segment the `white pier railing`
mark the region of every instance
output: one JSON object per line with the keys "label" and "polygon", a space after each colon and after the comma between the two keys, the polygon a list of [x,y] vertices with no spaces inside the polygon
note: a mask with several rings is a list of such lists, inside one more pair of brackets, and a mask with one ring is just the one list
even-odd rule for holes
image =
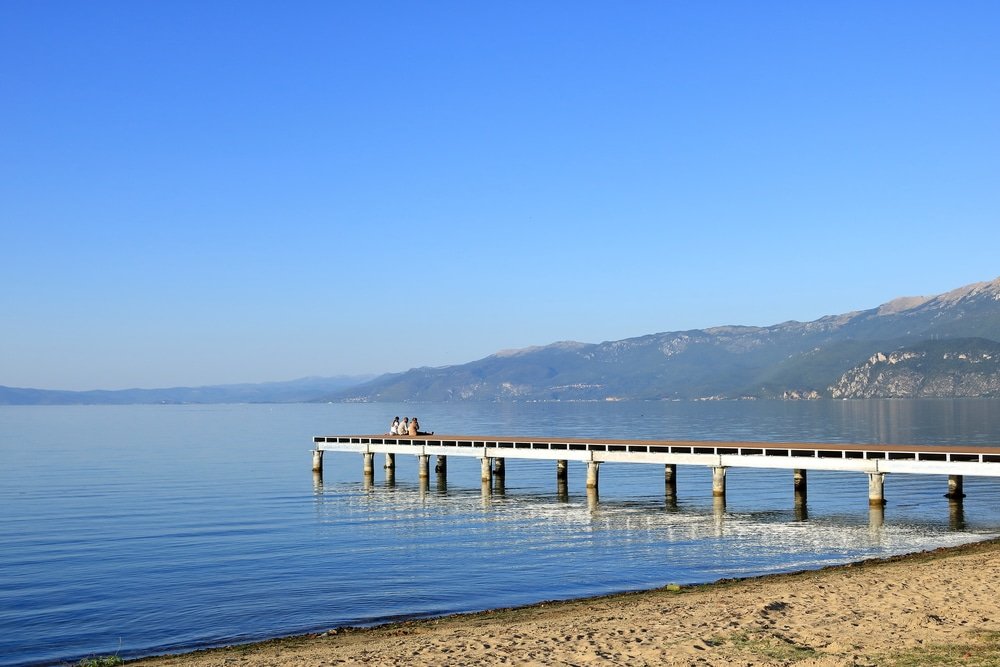
{"label": "white pier railing", "polygon": [[428,476],[429,456],[438,456],[438,473],[446,472],[446,458],[451,455],[482,459],[483,481],[503,472],[503,459],[510,458],[553,460],[557,462],[557,478],[565,479],[567,461],[578,461],[587,463],[587,488],[597,488],[600,463],[639,463],[664,465],[668,490],[674,479],[677,465],[707,466],[713,470],[713,494],[725,496],[725,470],[734,467],[791,469],[795,471],[795,490],[805,494],[807,470],[860,472],[869,475],[869,502],[873,505],[884,504],[884,476],[891,473],[945,475],[949,478],[948,497],[961,498],[964,475],[1000,477],[1000,447],[802,443],[696,441],[688,440],[640,440],[573,438],[504,437],[471,435],[435,435],[411,437],[380,435],[335,435],[314,437],[313,469],[322,472],[322,455],[324,451],[358,452],[364,455],[366,475],[373,470],[372,457],[377,453],[386,454],[386,468],[393,468],[395,454],[417,455],[421,477]]}

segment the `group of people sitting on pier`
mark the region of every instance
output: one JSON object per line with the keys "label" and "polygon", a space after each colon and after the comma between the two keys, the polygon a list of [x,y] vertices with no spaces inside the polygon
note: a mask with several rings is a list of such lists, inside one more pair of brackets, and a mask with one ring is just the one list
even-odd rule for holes
{"label": "group of people sitting on pier", "polygon": [[410,418],[406,417],[400,423],[400,419],[397,415],[390,425],[389,435],[412,436],[433,435],[433,432],[427,432],[421,431],[417,417]]}

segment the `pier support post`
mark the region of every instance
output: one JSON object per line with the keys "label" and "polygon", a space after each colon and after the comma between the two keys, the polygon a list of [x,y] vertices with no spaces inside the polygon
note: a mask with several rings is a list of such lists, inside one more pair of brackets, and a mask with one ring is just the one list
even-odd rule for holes
{"label": "pier support post", "polygon": [[499,478],[505,478],[505,459],[501,457],[498,457],[494,459],[493,471],[495,476]]}
{"label": "pier support post", "polygon": [[796,494],[794,502],[794,506],[793,510],[794,520],[798,522],[803,522],[807,521],[809,516],[808,511],[808,506],[804,495]]}
{"label": "pier support post", "polygon": [[568,481],[568,460],[556,460],[556,474],[557,482],[564,482]]}
{"label": "pier support post", "polygon": [[425,479],[429,478],[429,463],[430,455],[422,454],[418,456],[418,479]]}
{"label": "pier support post", "polygon": [[727,467],[722,466],[712,468],[712,484],[713,496],[718,497],[725,497],[726,491],[726,473]]}
{"label": "pier support post", "polygon": [[435,472],[443,477],[447,475],[447,456],[443,455],[438,455],[436,461]]}
{"label": "pier support post", "polygon": [[324,451],[318,449],[312,451],[312,471],[322,474],[323,468],[323,457]]}
{"label": "pier support post", "polygon": [[676,496],[676,464],[665,464],[664,470],[665,490],[667,496],[672,497]]}
{"label": "pier support post", "polygon": [[796,498],[805,498],[807,494],[807,469],[793,469],[793,485],[794,493]]}
{"label": "pier support post", "polygon": [[374,476],[374,453],[367,453],[363,453],[363,473],[365,477]]}
{"label": "pier support post", "polygon": [[599,469],[600,463],[597,461],[588,461],[586,484],[586,488],[591,489],[597,489],[599,480]]}
{"label": "pier support post", "polygon": [[869,505],[880,507],[885,504],[884,491],[884,481],[885,473],[869,473]]}
{"label": "pier support post", "polygon": [[481,459],[481,480],[483,483],[487,483],[491,482],[492,476],[492,468],[490,458],[486,457]]}
{"label": "pier support post", "polygon": [[395,486],[395,454],[391,453],[386,453],[384,466],[386,483],[390,486]]}
{"label": "pier support post", "polygon": [[948,491],[944,496],[950,499],[957,500],[965,497],[963,490],[963,475],[949,475],[948,482]]}
{"label": "pier support post", "polygon": [[807,471],[804,469],[793,469],[794,506],[795,521],[806,521],[808,518],[807,501]]}

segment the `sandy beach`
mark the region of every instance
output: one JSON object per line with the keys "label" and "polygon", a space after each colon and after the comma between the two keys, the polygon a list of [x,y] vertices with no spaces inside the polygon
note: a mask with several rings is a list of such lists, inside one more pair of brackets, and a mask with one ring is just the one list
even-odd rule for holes
{"label": "sandy beach", "polygon": [[810,666],[871,665],[1000,665],[1000,538],[966,546],[796,573],[717,582],[713,584],[616,595],[393,624],[367,629],[339,628],[323,633],[128,662],[145,667],[317,666],[351,664],[392,665],[797,665]]}

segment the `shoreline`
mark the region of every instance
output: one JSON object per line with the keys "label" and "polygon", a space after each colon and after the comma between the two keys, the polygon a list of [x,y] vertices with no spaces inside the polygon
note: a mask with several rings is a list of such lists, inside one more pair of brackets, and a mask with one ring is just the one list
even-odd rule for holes
{"label": "shoreline", "polygon": [[555,664],[786,665],[793,664],[822,666],[893,664],[894,655],[926,660],[906,664],[940,664],[946,651],[963,657],[961,664],[1000,664],[1000,577],[1000,536],[963,545],[794,572],[721,579],[710,583],[619,593],[359,627],[352,626],[249,643],[126,660],[126,664],[144,667],[233,667],[351,664]]}

